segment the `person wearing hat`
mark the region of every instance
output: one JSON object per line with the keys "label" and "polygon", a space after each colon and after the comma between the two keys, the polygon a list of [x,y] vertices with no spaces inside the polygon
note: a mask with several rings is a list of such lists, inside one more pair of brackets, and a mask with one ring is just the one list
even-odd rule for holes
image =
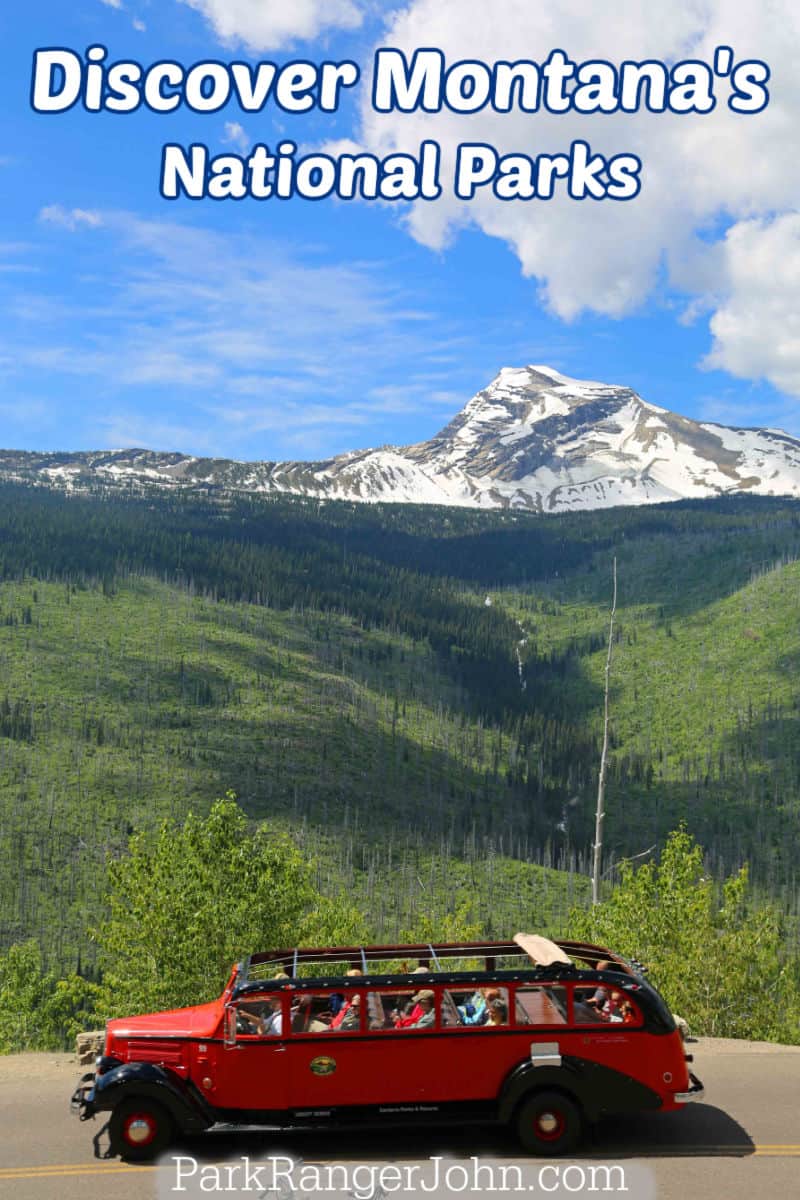
{"label": "person wearing hat", "polygon": [[[392,1023],[396,1028],[407,1028],[416,1024],[422,1014],[422,1010],[416,996],[412,996],[410,1001],[401,1008],[395,1008],[390,1015]],[[430,967],[419,962],[410,974],[415,975],[431,975]],[[406,968],[408,964],[404,963],[402,967]]]}
{"label": "person wearing hat", "polygon": [[421,1014],[411,1027],[417,1029],[432,1027],[435,1022],[435,993],[431,990],[423,990],[418,993],[412,999],[421,1010]]}
{"label": "person wearing hat", "polygon": [[[433,995],[433,993],[419,992],[412,996],[410,1002],[411,1006],[409,1011],[403,1012],[399,1009],[395,1009],[392,1015],[392,1019],[393,1023],[396,1028],[405,1028],[416,1027],[419,1020],[423,1015],[424,1010],[420,1002],[420,996],[427,994]],[[419,970],[412,973],[422,973]]]}

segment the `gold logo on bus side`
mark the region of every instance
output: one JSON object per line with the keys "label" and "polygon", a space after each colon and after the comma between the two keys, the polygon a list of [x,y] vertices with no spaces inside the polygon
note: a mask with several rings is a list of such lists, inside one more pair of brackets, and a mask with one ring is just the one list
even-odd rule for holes
{"label": "gold logo on bus side", "polygon": [[328,1056],[320,1056],[313,1059],[310,1063],[310,1069],[313,1074],[320,1076],[329,1075],[334,1073],[337,1065],[335,1060]]}

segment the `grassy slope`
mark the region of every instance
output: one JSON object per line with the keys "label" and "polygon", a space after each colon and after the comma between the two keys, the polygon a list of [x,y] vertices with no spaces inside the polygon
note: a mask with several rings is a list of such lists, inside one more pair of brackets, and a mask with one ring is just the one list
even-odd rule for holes
{"label": "grassy slope", "polygon": [[[112,593],[39,582],[0,583],[0,703],[33,705],[33,741],[27,741],[24,719],[13,736],[0,736],[0,933],[3,942],[38,933],[52,954],[66,961],[80,939],[86,915],[97,911],[97,876],[105,854],[119,852],[131,827],[181,813],[232,787],[252,814],[296,827],[322,861],[321,882],[326,887],[344,881],[386,934],[397,935],[421,914],[439,918],[459,890],[469,895],[482,924],[501,933],[516,925],[557,928],[571,899],[585,895],[585,881],[512,861],[517,818],[507,780],[515,752],[508,737],[470,714],[469,704],[426,644],[398,634],[362,628],[345,617],[213,602],[151,580],[131,577]],[[718,535],[706,528],[619,542],[620,603],[612,692],[614,759],[618,771],[639,755],[653,759],[653,777],[611,779],[607,844],[632,852],[651,844],[684,816],[727,868],[763,843],[760,879],[768,878],[773,855],[785,853],[775,877],[791,880],[800,791],[800,761],[794,669],[800,652],[799,563],[780,564],[780,544],[772,550],[768,529]],[[529,638],[524,655],[574,648],[575,668],[549,681],[563,690],[566,708],[599,733],[611,553],[605,549],[525,590],[474,588],[471,601],[481,606],[487,591],[521,623]]]}
{"label": "grassy slope", "polygon": [[[621,576],[617,626],[618,637],[613,650],[613,721],[617,752],[663,753],[664,775],[674,774],[679,761],[687,757],[698,760],[712,759],[727,747],[732,732],[770,705],[793,712],[797,693],[795,674],[800,655],[800,562],[767,571],[731,595],[685,614],[664,612],[661,606],[625,602],[625,580]],[[596,635],[607,637],[610,602],[549,602],[545,614],[536,599],[518,594],[498,597],[517,616],[539,653]],[[582,656],[587,685],[602,688],[606,648]],[[600,711],[595,710],[594,725],[600,730]],[[573,697],[576,704],[582,700],[579,690]]]}
{"label": "grassy slope", "polygon": [[[78,944],[85,919],[97,911],[97,879],[105,854],[119,852],[130,829],[202,806],[232,786],[251,814],[305,829],[308,842],[322,855],[325,886],[344,880],[390,933],[419,913],[445,909],[453,890],[433,857],[408,846],[425,841],[435,815],[437,828],[445,838],[450,814],[476,803],[503,808],[506,799],[501,775],[487,780],[486,768],[500,741],[460,714],[458,690],[440,671],[429,647],[399,635],[363,631],[346,618],[215,603],[150,580],[134,579],[113,593],[38,582],[0,585],[0,627],[0,702],[25,715],[32,705],[32,737],[24,723],[12,737],[0,737],[0,858],[11,867],[0,877],[0,904],[4,941],[34,932],[60,960]],[[520,914],[533,896],[543,924],[572,897],[573,881],[546,880],[547,872],[504,862],[502,855],[487,866],[451,865],[467,888],[490,899],[478,905],[487,921],[491,910]],[[495,903],[490,889],[500,877],[513,902]],[[394,837],[393,856],[360,845]]]}
{"label": "grassy slope", "polygon": [[[719,867],[728,869],[742,858],[756,858],[753,846],[765,848],[756,870],[762,882],[770,877],[772,863],[783,884],[784,901],[796,907],[797,873],[793,858],[800,804],[800,699],[795,678],[800,652],[800,562],[757,560],[745,581],[740,563],[710,545],[706,556],[669,542],[654,549],[653,563],[661,563],[660,575],[640,558],[620,556],[617,634],[613,652],[611,701],[613,758],[618,767],[640,756],[654,765],[649,783],[628,776],[609,789],[609,828],[612,835],[626,829],[628,851],[647,846],[684,818],[708,847],[720,840]],[[502,592],[495,597],[518,619],[528,635],[527,655],[576,646],[578,668],[563,679],[567,705],[586,712],[590,726],[600,736],[603,714],[596,698],[603,684],[611,589],[611,559],[604,555],[547,587],[531,592]],[[747,547],[736,553],[746,561]]]}

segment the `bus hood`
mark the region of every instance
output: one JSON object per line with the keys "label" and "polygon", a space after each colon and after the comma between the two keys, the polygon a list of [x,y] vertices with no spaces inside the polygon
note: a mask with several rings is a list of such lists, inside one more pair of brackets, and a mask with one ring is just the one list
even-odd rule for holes
{"label": "bus hood", "polygon": [[210,1038],[218,1031],[224,1008],[223,1001],[219,1000],[202,1005],[110,1020],[107,1024],[107,1041],[130,1038]]}

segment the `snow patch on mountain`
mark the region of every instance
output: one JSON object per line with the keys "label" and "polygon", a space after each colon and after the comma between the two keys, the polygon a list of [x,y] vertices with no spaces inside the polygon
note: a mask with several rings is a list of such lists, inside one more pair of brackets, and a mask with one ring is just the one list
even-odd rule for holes
{"label": "snow patch on mountain", "polygon": [[525,509],[547,513],[646,504],[735,493],[800,496],[800,441],[780,430],[736,428],[694,421],[647,402],[627,387],[571,378],[551,367],[541,364],[504,369],[434,437],[416,445],[349,452],[323,462],[238,462],[138,449],[72,454],[40,454],[0,451],[0,476],[73,490],[101,480],[105,486],[207,487],[266,494],[283,493],[360,502],[389,502]]}

